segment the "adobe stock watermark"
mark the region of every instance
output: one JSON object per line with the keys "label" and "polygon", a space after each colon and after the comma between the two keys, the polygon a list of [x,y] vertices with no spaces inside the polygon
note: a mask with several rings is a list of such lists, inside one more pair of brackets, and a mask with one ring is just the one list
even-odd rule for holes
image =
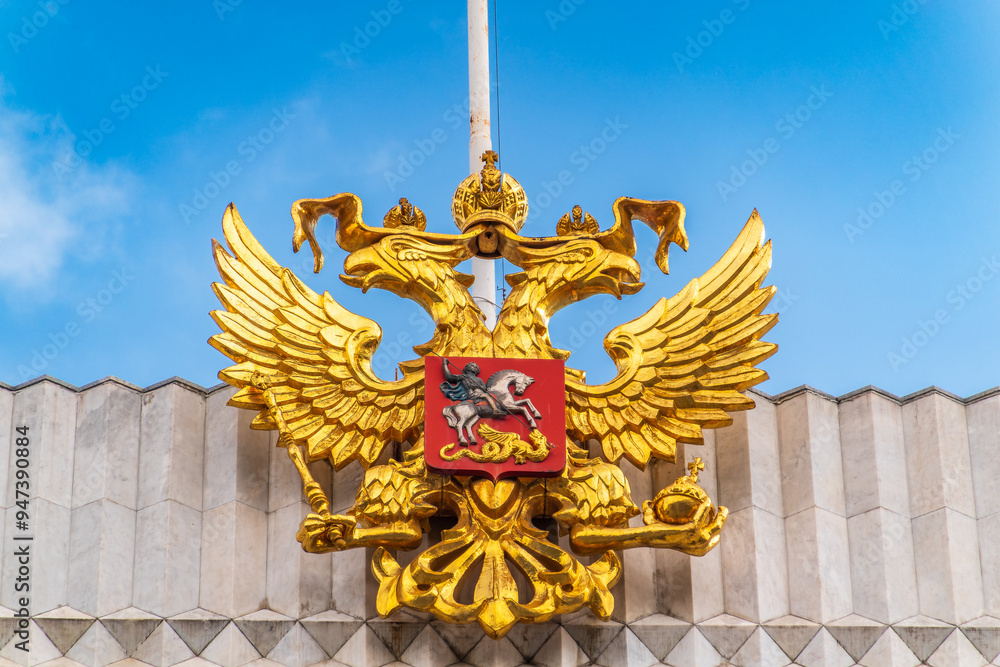
{"label": "adobe stock watermark", "polygon": [[[781,142],[777,137],[771,136],[762,142],[762,146],[746,150],[748,158],[739,164],[731,165],[729,179],[717,181],[716,188],[723,202],[745,185],[748,181],[781,147]],[[825,83],[818,86],[810,86],[810,93],[804,102],[791,112],[787,113],[775,122],[774,127],[781,139],[786,141],[794,136],[834,94],[827,90]]]}
{"label": "adobe stock watermark", "polygon": [[947,292],[945,299],[950,308],[938,308],[930,319],[918,321],[916,329],[909,335],[902,338],[899,350],[888,352],[887,360],[892,370],[898,372],[899,368],[909,363],[918,355],[952,318],[955,313],[965,308],[1000,272],[1000,265],[995,254],[989,257],[982,257],[980,264],[969,278]]}
{"label": "adobe stock watermark", "polygon": [[339,49],[346,62],[349,63],[382,34],[383,30],[389,26],[395,16],[401,13],[404,8],[401,0],[389,0],[383,9],[373,10],[369,12],[372,17],[372,21],[367,21],[363,26],[356,25],[351,43],[340,41]]}
{"label": "adobe stock watermark", "polygon": [[437,148],[448,140],[450,133],[464,126],[468,126],[470,110],[470,102],[468,97],[461,103],[456,103],[447,108],[442,114],[441,118],[448,125],[448,129],[441,127],[434,128],[426,136],[413,140],[414,149],[398,155],[397,164],[393,170],[385,170],[383,175],[390,190],[394,192],[397,186],[407,179],[436,152]]}
{"label": "adobe stock watermark", "polygon": [[[117,128],[111,115],[100,119],[95,128],[85,130],[73,141],[72,150],[63,160],[53,161],[51,165],[54,173],[61,181],[84,162],[93,152]],[[164,72],[159,64],[154,67],[148,65],[140,82],[124,93],[112,100],[109,106],[110,113],[121,122],[127,119],[169,75],[169,72]]]}
{"label": "adobe stock watermark", "polygon": [[207,181],[200,187],[194,187],[192,201],[179,203],[179,212],[185,224],[189,224],[193,216],[205,210],[214,199],[232,182],[232,178],[240,174],[244,166],[250,163],[274,141],[276,136],[282,132],[296,116],[284,107],[280,110],[273,107],[272,115],[266,124],[256,132],[248,136],[236,146],[236,152],[239,157],[226,162],[223,168],[218,171],[209,171]]}
{"label": "adobe stock watermark", "polygon": [[897,32],[910,21],[911,17],[920,11],[921,5],[926,4],[927,0],[902,0],[904,1],[892,4],[892,11],[887,19],[881,19],[877,22],[877,26],[882,35],[884,40],[888,41],[892,33]]}
{"label": "adobe stock watermark", "polygon": [[233,12],[242,4],[243,0],[213,0],[212,5],[220,22],[225,21],[226,15]]}
{"label": "adobe stock watermark", "polygon": [[[318,226],[316,229],[316,241],[324,255],[328,256],[340,248],[336,243],[336,235],[335,226],[331,225],[329,226]],[[315,263],[315,259],[310,251],[299,251],[292,261],[288,263],[287,268],[297,275],[302,275],[314,273]]]}
{"label": "adobe stock watermark", "polygon": [[391,341],[383,341],[372,361],[372,368],[378,377],[390,378],[398,368],[396,360],[401,359],[404,354],[412,350],[412,346],[422,343],[434,333],[434,322],[426,312],[421,310],[410,315],[407,321],[409,326],[407,330],[402,331]]}
{"label": "adobe stock watermark", "polygon": [[588,341],[596,335],[603,337],[608,333],[605,327],[611,318],[620,308],[617,300],[608,300],[603,303],[600,308],[588,308],[582,317],[577,318],[578,323],[570,327],[568,340],[569,344],[568,349],[572,352],[576,352],[582,349]]}
{"label": "adobe stock watermark", "polygon": [[800,300],[800,296],[794,293],[791,289],[785,288],[778,288],[774,296],[769,303],[769,307],[780,316],[786,315],[795,303]]}
{"label": "adobe stock watermark", "polygon": [[75,311],[77,316],[69,320],[61,327],[47,334],[47,342],[31,350],[31,358],[27,365],[21,363],[16,369],[21,381],[27,381],[42,374],[52,361],[70,346],[71,342],[80,335],[85,327],[96,319],[136,278],[129,267],[124,266],[120,269],[114,270],[111,278],[103,288],[79,302]]}
{"label": "adobe stock watermark", "polygon": [[45,28],[53,17],[57,15],[61,7],[69,4],[70,0],[39,0],[37,4],[38,10],[29,13],[22,16],[18,32],[11,31],[7,32],[7,39],[14,53],[18,54],[22,47],[39,34],[39,31]]}
{"label": "adobe stock watermark", "polygon": [[[801,300],[801,296],[790,288],[786,287],[781,287],[776,289],[775,293],[769,302],[767,309],[776,314],[783,316],[787,314],[797,302]],[[655,265],[656,244],[646,246],[649,250],[641,257],[637,257],[643,267]]]}
{"label": "adobe stock watermark", "polygon": [[544,16],[548,22],[551,30],[556,30],[560,23],[567,21],[575,12],[580,5],[584,4],[587,0],[561,0],[556,7],[556,10],[548,9],[544,12]]}
{"label": "adobe stock watermark", "polygon": [[[845,223],[843,229],[848,241],[852,244],[886,214],[891,207],[908,191],[906,184],[902,179],[894,179],[885,190],[875,190],[871,201],[866,205],[858,207],[855,223]],[[901,167],[901,172],[912,183],[916,182],[962,137],[949,128],[937,128],[935,139],[921,152],[913,155]]]}
{"label": "adobe stock watermark", "polygon": [[[725,31],[727,27],[735,22],[738,14],[729,8],[721,10],[718,17],[701,22],[705,29],[687,37],[685,49],[681,52],[677,51],[673,52],[672,57],[679,73],[683,73],[686,67],[692,64],[706,52]],[[749,8],[752,0],[731,0],[741,13]]]}
{"label": "adobe stock watermark", "polygon": [[[575,167],[575,173],[584,173],[592,163],[608,150],[609,146],[617,140],[629,126],[621,121],[617,115],[614,119],[605,119],[605,123],[601,130],[588,142],[580,144],[578,148],[571,153],[568,160],[571,166]],[[532,220],[549,207],[561,196],[567,186],[575,182],[574,170],[566,169],[561,169],[551,181],[543,180],[539,189],[544,191],[537,193],[534,198],[529,200],[529,204],[527,220]]]}

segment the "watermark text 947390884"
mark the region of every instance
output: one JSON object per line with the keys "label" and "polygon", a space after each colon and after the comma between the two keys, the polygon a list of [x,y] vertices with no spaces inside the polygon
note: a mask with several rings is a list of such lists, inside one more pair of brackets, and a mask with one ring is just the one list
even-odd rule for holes
{"label": "watermark text 947390884", "polygon": [[28,425],[20,425],[15,428],[14,439],[14,466],[11,472],[14,479],[15,502],[11,510],[14,516],[13,547],[7,558],[11,558],[13,574],[11,584],[13,588],[14,619],[15,648],[26,653],[30,650],[30,637],[29,628],[31,585],[31,547],[33,539],[31,528],[30,505],[30,468],[31,456],[29,430]]}

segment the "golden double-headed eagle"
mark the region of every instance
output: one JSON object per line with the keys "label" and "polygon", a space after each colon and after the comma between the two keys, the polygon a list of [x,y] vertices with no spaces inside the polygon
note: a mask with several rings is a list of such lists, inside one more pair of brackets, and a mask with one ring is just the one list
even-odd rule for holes
{"label": "golden double-headed eagle", "polygon": [[[229,251],[214,241],[214,255],[223,281],[212,286],[225,309],[212,312],[222,331],[209,342],[234,361],[219,377],[239,389],[229,404],[258,412],[251,428],[275,430],[301,475],[311,510],[296,537],[310,553],[376,546],[372,566],[380,585],[376,606],[383,617],[402,607],[430,612],[449,623],[478,622],[491,637],[501,637],[517,622],[539,622],[586,606],[607,620],[615,603],[609,591],[622,573],[617,549],[662,546],[701,556],[717,544],[728,511],[716,507],[697,483],[700,458],[690,465],[691,472],[645,502],[640,525],[629,524],[639,512],[619,463],[623,457],[641,469],[654,457],[673,462],[676,442],[702,444],[702,429],[730,425],[729,413],[754,407],[743,391],[768,377],[757,365],[777,349],[760,338],[777,322],[777,315],[762,313],[775,289],[761,286],[770,267],[770,246],[756,210],[723,258],[670,299],[660,299],[645,315],[612,329],[603,343],[618,369],[613,381],[588,385],[583,372],[566,367],[566,466],[557,478],[516,477],[495,481],[480,476],[436,474],[424,464],[424,360],[401,362],[402,378],[387,382],[373,372],[372,357],[382,338],[378,323],[344,309],[327,291],[319,295],[267,255],[230,204],[222,222]],[[627,295],[642,289],[632,221],[642,221],[657,234],[656,264],[666,273],[669,243],[688,249],[682,204],[621,198],[614,202],[614,224],[604,233],[590,214],[565,216],[555,237],[533,238],[518,235],[528,211],[522,186],[496,168],[496,154],[484,154],[485,167],[464,180],[454,195],[452,213],[461,234],[429,233],[424,214],[404,199],[386,215],[381,229],[363,223],[361,201],[352,193],[294,203],[294,250],[309,241],[318,273],[324,261],[314,230],[321,215],[336,219],[336,241],[347,253],[342,281],[365,292],[374,286],[418,302],[436,322],[432,339],[413,348],[417,355],[567,360],[571,353],[552,346],[547,329],[551,316],[563,307],[597,294]],[[490,332],[469,290],[474,277],[456,271],[457,264],[474,257],[502,257],[522,270],[505,277],[511,289]],[[337,470],[356,462],[366,470],[353,507],[336,515],[306,465],[324,458]],[[553,517],[566,539],[559,545],[532,522],[539,517]],[[434,516],[453,522],[436,540],[425,539]],[[392,553],[423,546],[424,550],[404,567]],[[585,566],[573,554],[600,556]],[[401,461],[389,456],[401,448]]]}

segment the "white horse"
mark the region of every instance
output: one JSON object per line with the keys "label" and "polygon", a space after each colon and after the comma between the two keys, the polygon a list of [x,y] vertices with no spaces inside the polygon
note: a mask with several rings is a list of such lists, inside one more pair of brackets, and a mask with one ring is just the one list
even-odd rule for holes
{"label": "white horse", "polygon": [[[517,370],[508,369],[496,372],[486,381],[487,389],[496,399],[508,414],[523,414],[532,430],[537,429],[536,419],[541,419],[541,415],[529,399],[518,399],[535,379]],[[459,444],[465,446],[477,444],[473,428],[482,417],[501,417],[506,413],[495,413],[488,404],[476,403],[471,400],[464,400],[443,409],[443,414],[449,426],[455,429],[458,434]]]}

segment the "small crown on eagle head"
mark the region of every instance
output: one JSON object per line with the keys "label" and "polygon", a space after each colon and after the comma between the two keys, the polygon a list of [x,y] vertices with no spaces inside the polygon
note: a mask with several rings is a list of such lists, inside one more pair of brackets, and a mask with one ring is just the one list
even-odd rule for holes
{"label": "small crown on eagle head", "polygon": [[484,152],[481,158],[485,165],[480,173],[473,173],[460,184],[453,197],[452,212],[455,223],[463,233],[475,224],[503,224],[516,233],[520,230],[526,219],[528,211],[528,201],[523,189],[517,181],[508,174],[502,172],[495,166],[500,157],[493,150]]}
{"label": "small crown on eagle head", "polygon": [[383,226],[387,228],[411,227],[423,232],[426,228],[426,216],[422,210],[410,204],[407,198],[401,198],[398,205],[389,210],[383,218]]}

